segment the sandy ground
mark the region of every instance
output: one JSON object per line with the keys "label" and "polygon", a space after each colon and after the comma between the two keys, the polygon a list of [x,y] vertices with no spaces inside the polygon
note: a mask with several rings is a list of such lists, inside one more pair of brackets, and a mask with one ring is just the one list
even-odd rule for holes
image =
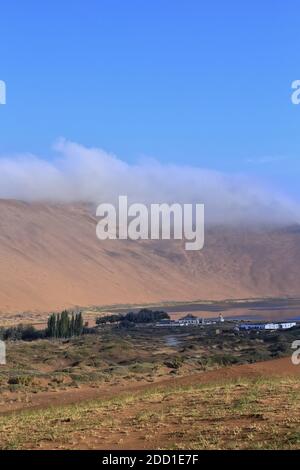
{"label": "sandy ground", "polygon": [[16,401],[18,396],[12,393],[10,395],[11,399],[9,403],[0,404],[0,414],[5,414],[15,411],[26,409],[37,409],[79,403],[87,400],[100,399],[108,399],[129,393],[134,394],[143,390],[158,389],[166,387],[173,387],[222,382],[228,380],[236,380],[243,377],[251,378],[277,376],[282,377],[287,377],[291,376],[300,378],[300,366],[293,365],[290,358],[282,358],[253,364],[224,367],[220,369],[182,377],[174,377],[154,382],[124,383],[116,386],[110,385],[96,387],[84,386],[74,389],[61,390],[56,392],[42,392],[35,394],[28,393],[26,400],[22,399],[22,402]]}

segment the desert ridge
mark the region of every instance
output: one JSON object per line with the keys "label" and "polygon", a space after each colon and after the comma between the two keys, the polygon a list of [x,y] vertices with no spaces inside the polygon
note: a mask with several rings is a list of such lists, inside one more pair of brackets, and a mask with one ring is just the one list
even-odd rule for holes
{"label": "desert ridge", "polygon": [[200,251],[186,252],[183,241],[121,240],[99,240],[96,235],[97,217],[93,206],[86,204],[62,204],[28,203],[11,200],[0,200],[0,312],[50,311],[77,306],[131,304],[167,301],[213,300],[264,297],[295,296],[299,295],[300,275],[300,230],[296,227],[259,228],[224,226],[206,227],[204,248]]}

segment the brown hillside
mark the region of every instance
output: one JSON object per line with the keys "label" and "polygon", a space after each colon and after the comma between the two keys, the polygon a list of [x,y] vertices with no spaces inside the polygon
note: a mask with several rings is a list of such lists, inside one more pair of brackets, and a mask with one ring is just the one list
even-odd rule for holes
{"label": "brown hillside", "polygon": [[296,229],[256,230],[229,228],[207,229],[204,249],[199,252],[186,252],[182,243],[166,241],[162,242],[100,241],[96,238],[95,230],[97,221],[90,207],[78,204],[70,205],[33,204],[0,200],[0,309],[3,313],[30,310],[48,310],[70,306],[78,306],[153,302],[165,300],[186,300],[298,295],[300,290],[300,231]]}

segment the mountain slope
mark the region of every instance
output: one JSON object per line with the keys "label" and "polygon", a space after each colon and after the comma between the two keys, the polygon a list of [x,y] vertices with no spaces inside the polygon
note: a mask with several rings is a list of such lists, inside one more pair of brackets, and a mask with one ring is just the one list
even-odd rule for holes
{"label": "mountain slope", "polygon": [[217,227],[206,230],[205,248],[199,252],[186,252],[182,242],[126,241],[98,241],[95,231],[97,221],[90,207],[83,205],[57,205],[0,200],[0,311],[5,312],[50,310],[77,305],[79,306],[149,302],[167,300],[191,300],[296,295],[300,294],[300,233],[298,229],[256,230]]}

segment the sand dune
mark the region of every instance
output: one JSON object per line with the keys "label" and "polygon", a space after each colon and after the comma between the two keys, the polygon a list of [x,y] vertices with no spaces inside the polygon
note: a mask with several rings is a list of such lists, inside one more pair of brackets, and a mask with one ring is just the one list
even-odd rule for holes
{"label": "sand dune", "polygon": [[95,232],[97,221],[91,208],[82,204],[60,205],[0,200],[0,312],[47,311],[64,307],[79,306],[154,302],[174,300],[214,299],[298,295],[300,291],[300,230],[296,227],[286,229],[252,230],[244,228],[217,227],[207,229],[204,249],[199,252],[186,252],[182,242],[126,241],[98,241]]}

